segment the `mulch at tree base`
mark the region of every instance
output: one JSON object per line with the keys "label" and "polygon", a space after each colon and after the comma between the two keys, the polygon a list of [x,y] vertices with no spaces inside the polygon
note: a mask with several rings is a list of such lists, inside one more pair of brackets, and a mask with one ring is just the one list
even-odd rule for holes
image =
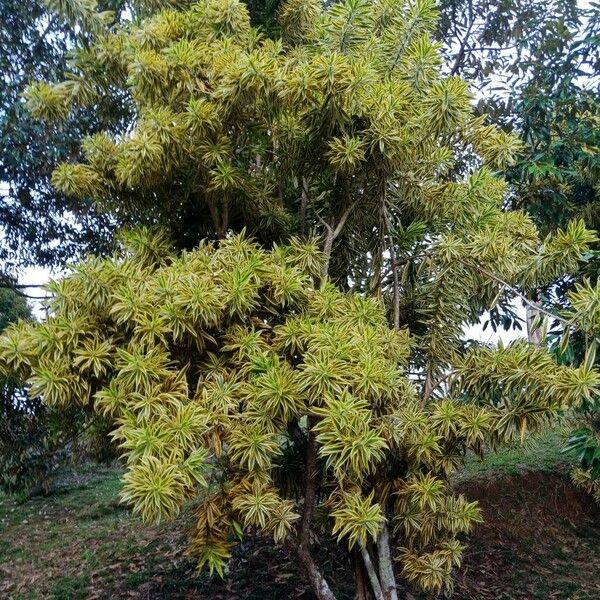
{"label": "mulch at tree base", "polygon": [[[469,498],[478,500],[484,513],[484,520],[465,541],[466,547],[462,569],[457,572],[453,599],[458,600],[531,600],[535,599],[600,600],[600,509],[587,494],[577,488],[564,476],[542,473],[527,473],[519,476],[509,476],[463,484],[459,491]],[[223,582],[209,581],[188,598],[210,598],[228,600],[235,598],[285,598],[312,599],[313,595],[304,582],[296,560],[257,537],[236,551],[228,576]],[[321,549],[320,558],[329,580],[341,599],[353,597],[352,572],[346,558],[335,552],[335,547],[327,544],[327,550]],[[422,597],[413,591],[415,598]]]}

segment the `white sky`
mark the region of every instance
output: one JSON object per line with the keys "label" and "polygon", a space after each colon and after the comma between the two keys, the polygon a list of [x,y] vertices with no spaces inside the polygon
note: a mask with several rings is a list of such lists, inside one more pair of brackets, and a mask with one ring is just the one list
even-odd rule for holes
{"label": "white sky", "polygon": [[527,337],[525,319],[525,309],[518,300],[514,300],[513,306],[516,312],[522,320],[522,330],[512,329],[506,331],[499,327],[495,333],[490,324],[484,332],[483,326],[488,318],[487,313],[482,316],[478,324],[464,327],[463,334],[465,339],[473,339],[488,344],[497,344],[500,340],[505,346],[517,339]]}

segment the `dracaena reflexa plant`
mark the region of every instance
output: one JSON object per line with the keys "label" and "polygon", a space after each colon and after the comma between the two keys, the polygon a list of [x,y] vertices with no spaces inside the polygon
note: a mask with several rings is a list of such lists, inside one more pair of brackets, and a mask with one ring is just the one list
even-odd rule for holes
{"label": "dracaena reflexa plant", "polygon": [[[425,399],[419,381],[407,374],[419,351],[407,328],[390,328],[381,299],[339,290],[320,277],[324,257],[316,242],[296,240],[268,251],[241,235],[180,254],[173,252],[162,233],[134,232],[113,258],[88,260],[51,287],[54,294],[45,323],[13,325],[0,340],[1,368],[29,382],[30,393],[54,407],[81,406],[113,424],[111,436],[119,447],[126,467],[121,495],[147,522],[176,517],[186,502],[192,502],[197,525],[190,546],[200,565],[221,573],[235,543],[252,527],[297,550],[319,598],[335,598],[311,554],[311,532],[316,527],[330,531],[344,550],[358,549],[370,574],[372,589],[396,593],[392,558],[398,560],[404,578],[425,590],[450,589],[452,570],[459,565],[463,546],[458,537],[482,519],[477,504],[453,492],[447,478],[459,467],[467,450],[481,453],[485,447],[514,438],[564,404],[580,402],[597,388],[599,381],[593,371],[558,366],[544,350],[523,343],[504,349],[474,349],[455,361],[448,390]],[[324,515],[316,525],[315,511]]]}
{"label": "dracaena reflexa plant", "polygon": [[[574,283],[565,298],[566,307],[561,312],[560,322],[555,322],[550,334],[552,352],[561,363],[568,364],[582,365],[589,370],[598,367],[597,345],[600,338],[600,318],[598,312],[600,305],[600,282],[596,279],[595,283],[585,276],[581,281]],[[579,465],[571,472],[574,483],[592,495],[596,501],[600,503],[600,422],[599,418],[600,406],[597,393],[578,405],[575,413],[579,422],[577,429],[571,432],[564,451],[577,459]]]}
{"label": "dracaena reflexa plant", "polygon": [[311,552],[314,528],[330,531],[343,550],[352,551],[376,598],[396,598],[395,572],[426,591],[449,589],[462,549],[459,537],[481,518],[477,505],[453,493],[447,481],[467,453],[523,436],[563,406],[586,402],[599,387],[598,375],[592,368],[558,366],[544,349],[521,343],[505,348],[465,348],[462,329],[488,309],[529,291],[573,271],[596,237],[577,221],[543,241],[525,213],[505,210],[508,188],[493,172],[512,160],[519,146],[512,137],[473,115],[468,85],[459,78],[441,76],[438,48],[430,36],[437,15],[431,0],[351,0],[326,7],[315,1],[288,0],[280,11],[281,38],[267,39],[250,26],[246,6],[236,0],[206,0],[146,6],[147,17],[109,31],[96,26],[85,47],[74,53],[72,77],[63,85],[33,84],[28,93],[28,106],[37,115],[60,120],[70,109],[117,89],[133,100],[138,117],[124,137],[98,135],[83,142],[86,162],[58,166],[53,181],[61,191],[87,199],[96,208],[139,222],[144,214],[165,229],[133,231],[112,259],[91,258],[54,285],[50,316],[42,325],[13,327],[1,341],[1,368],[29,382],[31,394],[54,406],[79,404],[112,423],[112,435],[127,465],[122,497],[148,521],[175,517],[188,500],[196,505],[197,528],[191,546],[201,565],[222,572],[236,538],[255,527],[296,551],[319,600],[335,598]]}

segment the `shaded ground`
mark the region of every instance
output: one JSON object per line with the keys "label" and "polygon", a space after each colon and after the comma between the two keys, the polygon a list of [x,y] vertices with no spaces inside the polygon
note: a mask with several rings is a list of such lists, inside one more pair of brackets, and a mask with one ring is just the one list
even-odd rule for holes
{"label": "shaded ground", "polygon": [[501,477],[494,480],[482,480],[461,485],[461,489],[469,498],[479,500],[484,512],[485,522],[473,532],[464,558],[463,569],[456,579],[456,597],[461,599],[496,600],[544,600],[549,599],[600,600],[600,509],[589,496],[577,489],[562,475],[538,472],[522,475]]}
{"label": "shaded ground", "polygon": [[[224,581],[209,578],[206,574],[195,574],[193,564],[183,553],[185,533],[174,528],[172,524],[152,528],[141,525],[118,503],[119,471],[114,468],[69,474],[55,493],[20,504],[0,495],[0,598],[28,600],[51,598],[61,600],[120,598],[155,599],[312,599],[294,560],[260,539],[247,539],[236,554]],[[555,435],[548,434],[527,448],[506,451],[482,463],[472,460],[458,479],[457,486],[470,498],[480,500],[486,521],[469,538],[463,569],[456,579],[456,600],[534,600],[538,599],[593,600],[600,598],[600,509],[569,482]],[[327,553],[324,547],[322,559],[341,600],[352,598],[351,575],[344,558]]]}

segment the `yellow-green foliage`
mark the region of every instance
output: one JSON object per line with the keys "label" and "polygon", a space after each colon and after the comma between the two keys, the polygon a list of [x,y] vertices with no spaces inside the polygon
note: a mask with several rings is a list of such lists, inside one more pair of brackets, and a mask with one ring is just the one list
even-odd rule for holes
{"label": "yellow-green foliage", "polygon": [[[113,421],[113,436],[127,464],[123,498],[149,521],[175,516],[189,498],[196,502],[197,525],[191,548],[201,564],[222,572],[234,540],[254,526],[297,548],[306,567],[314,496],[331,534],[368,556],[389,530],[406,579],[427,590],[448,589],[463,548],[457,538],[481,518],[476,504],[453,494],[446,480],[468,451],[523,436],[559,408],[588,401],[600,383],[591,367],[558,367],[542,349],[522,344],[498,349],[465,350],[461,331],[485,310],[574,270],[596,236],[577,221],[543,241],[527,214],[505,210],[507,187],[492,172],[513,160],[519,143],[472,114],[469,86],[459,78],[441,76],[439,50],[431,35],[437,18],[434,0],[348,0],[325,7],[318,1],[289,0],[280,8],[282,39],[268,39],[250,26],[246,5],[236,0],[144,2],[140,18],[112,29],[96,27],[87,44],[75,51],[70,79],[57,85],[34,84],[27,93],[31,112],[53,120],[107,92],[134,101],[138,119],[118,140],[101,133],[83,141],[84,163],[59,165],[52,180],[63,193],[93,200],[96,208],[167,224],[178,248],[192,248],[203,231],[208,239],[192,251],[175,252],[164,233],[134,230],[113,259],[90,258],[56,284],[49,318],[39,326],[17,325],[0,342],[0,367],[29,381],[31,392],[53,406],[80,404]],[[313,229],[321,232],[320,240],[290,237]],[[579,292],[581,306],[594,302],[594,291]],[[237,235],[246,226],[258,243]],[[331,281],[354,290],[341,292]]]}
{"label": "yellow-green foliage", "polygon": [[462,548],[457,536],[482,518],[476,504],[452,493],[446,479],[460,464],[467,449],[481,453],[483,445],[514,437],[563,402],[576,402],[598,388],[597,377],[554,364],[542,350],[521,345],[498,351],[475,351],[457,364],[450,395],[421,403],[417,387],[404,371],[414,352],[408,331],[391,329],[379,300],[337,290],[329,284],[317,285],[323,256],[314,243],[296,240],[267,252],[242,235],[231,237],[216,247],[206,242],[195,250],[176,255],[161,232],[135,231],[126,238],[118,253],[109,259],[92,258],[72,268],[72,274],[51,286],[50,316],[43,323],[14,325],[0,340],[0,366],[29,382],[31,394],[54,406],[81,405],[110,419],[127,468],[121,497],[148,521],[175,517],[188,499],[196,503],[197,529],[190,546],[201,564],[221,573],[233,543],[249,527],[258,527],[279,542],[295,535],[303,503],[304,475],[301,467],[308,438],[314,436],[319,459],[316,481],[330,531],[351,546],[376,541],[384,521],[390,523],[405,576],[421,587],[434,590],[451,585],[451,570],[459,564]]}
{"label": "yellow-green foliage", "polygon": [[588,470],[581,468],[577,468],[572,471],[571,476],[574,483],[579,487],[591,495],[597,503],[600,503],[600,479],[592,477],[590,470]]}
{"label": "yellow-green foliage", "polygon": [[[450,216],[465,187],[448,185],[447,176],[462,153],[473,149],[493,169],[511,163],[519,147],[517,140],[471,115],[471,92],[463,79],[441,76],[439,47],[431,38],[437,17],[434,0],[350,0],[325,7],[319,0],[284,2],[279,13],[282,39],[268,39],[250,27],[247,7],[239,0],[202,0],[195,2],[158,2],[150,12],[133,3],[144,18],[109,29],[94,28],[91,42],[75,51],[68,80],[59,84],[35,83],[26,91],[31,114],[51,120],[62,119],[74,105],[93,105],[99,95],[116,92],[132,99],[138,117],[128,134],[111,141],[103,133],[83,141],[86,163],[59,165],[52,180],[57,189],[69,195],[91,199],[102,210],[135,206],[135,217],[160,201],[165,211],[193,210],[212,221],[212,228],[221,234],[241,221],[256,234],[282,237],[296,228],[297,206],[304,178],[311,200],[307,218],[312,226],[319,223],[315,213],[336,214],[355,201],[352,223],[379,228],[380,210],[376,210],[385,196],[393,200],[388,210],[399,207],[436,221]],[[73,14],[77,0],[65,1],[64,13]],[[79,13],[88,11],[90,2],[85,0]]]}
{"label": "yellow-green foliage", "polygon": [[[542,241],[526,213],[504,210],[508,187],[491,171],[511,162],[518,151],[517,140],[473,115],[468,84],[456,77],[441,76],[438,46],[431,38],[437,15],[433,0],[350,0],[325,7],[318,1],[287,0],[280,9],[282,39],[267,39],[250,26],[246,5],[238,0],[201,0],[194,2],[142,3],[142,19],[94,34],[91,43],[77,50],[69,80],[56,85],[35,84],[28,91],[28,105],[34,115],[60,119],[71,106],[92,101],[95,94],[119,91],[134,101],[138,117],[128,134],[113,140],[103,132],[83,141],[85,163],[58,165],[52,181],[62,193],[91,199],[97,208],[129,215],[136,222],[148,217],[168,226],[180,248],[193,246],[202,236],[213,239],[246,228],[260,242],[268,245],[314,229],[331,238],[325,246],[330,274],[344,285],[350,278],[356,289],[385,295],[389,308],[393,292],[398,322],[417,321],[418,341],[432,381],[441,378],[460,350],[462,326],[511,293],[506,283],[527,291],[573,271],[596,237],[578,221]],[[389,283],[397,277],[395,292]]]}

